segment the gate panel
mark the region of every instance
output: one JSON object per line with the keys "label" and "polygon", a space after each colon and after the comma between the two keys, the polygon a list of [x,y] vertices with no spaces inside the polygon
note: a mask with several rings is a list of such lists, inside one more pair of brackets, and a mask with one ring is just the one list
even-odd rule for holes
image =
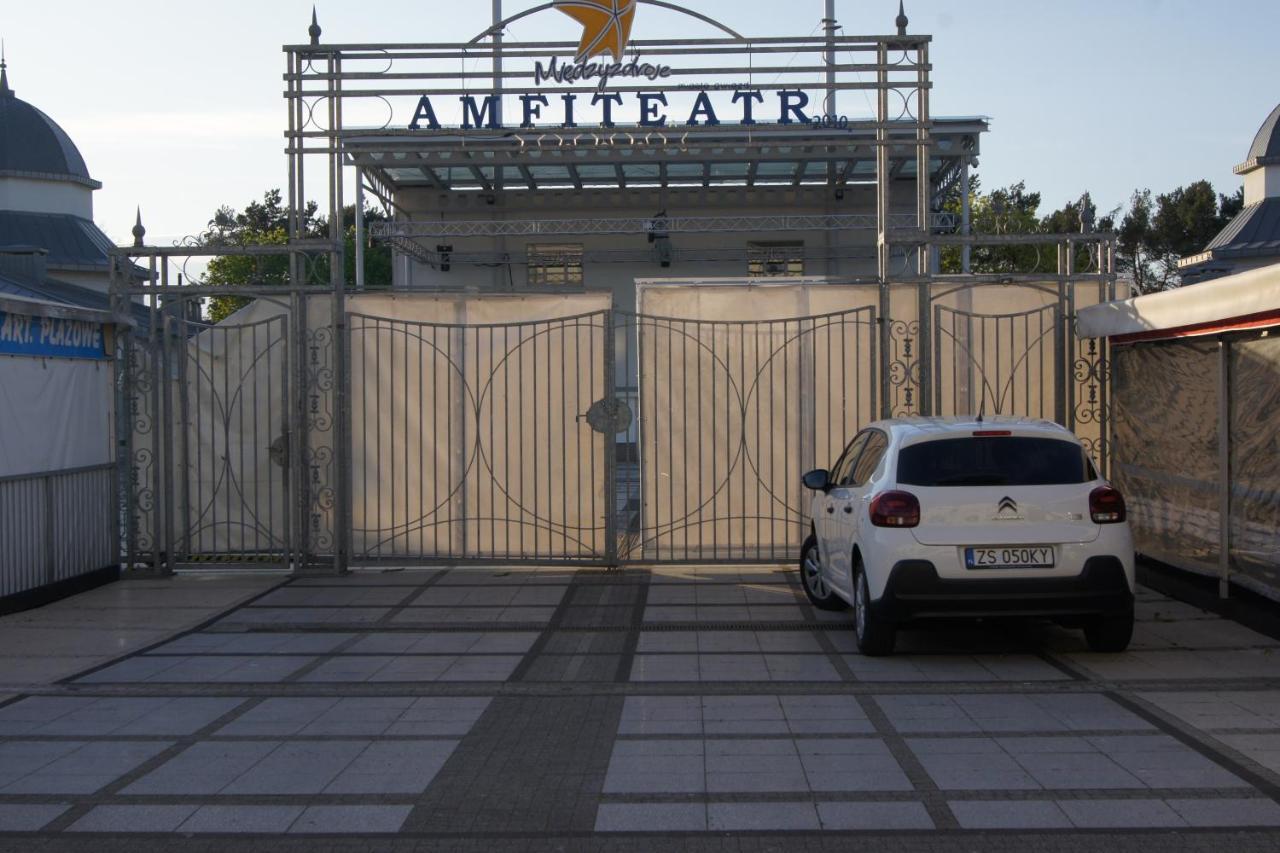
{"label": "gate panel", "polygon": [[853,433],[878,416],[878,330],[875,307],[868,307],[819,316],[768,321],[699,321],[638,315],[634,320],[641,420],[638,440],[639,500],[629,500],[630,514],[620,519],[628,536],[620,557],[651,562],[771,562],[791,560],[808,530],[807,501],[799,479],[807,469],[831,464]]}
{"label": "gate panel", "polygon": [[933,320],[933,414],[940,416],[973,415],[978,413],[1026,416],[1062,422],[1063,356],[1060,337],[1062,309],[1056,303],[1015,313],[987,313],[963,310],[945,305],[935,305]]}
{"label": "gate panel", "polygon": [[290,397],[289,316],[283,309],[260,300],[253,311],[274,316],[240,324],[209,326],[186,322],[176,324],[186,331],[170,343],[177,373],[175,439],[172,450],[180,475],[175,487],[178,522],[176,546],[179,563],[288,563],[292,507],[289,483],[289,405]]}
{"label": "gate panel", "polygon": [[587,420],[595,402],[606,397],[605,332],[611,323],[607,311],[542,322],[483,325],[440,324],[349,314],[352,421],[352,555],[355,562],[605,561],[607,536],[605,436]]}

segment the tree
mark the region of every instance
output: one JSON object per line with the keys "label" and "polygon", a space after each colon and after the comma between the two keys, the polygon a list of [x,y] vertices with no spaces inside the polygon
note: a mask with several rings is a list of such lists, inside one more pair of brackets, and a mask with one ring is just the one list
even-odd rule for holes
{"label": "tree", "polygon": [[[273,189],[264,193],[262,200],[250,202],[241,212],[225,205],[218,210],[199,240],[200,245],[212,247],[285,246],[288,242],[289,210],[284,206],[281,190]],[[206,280],[210,285],[233,286],[283,286],[289,282],[289,259],[286,255],[255,256],[228,255],[213,258],[208,265]],[[366,285],[372,288],[390,287],[392,266],[390,249],[384,246],[371,246],[365,252]],[[344,280],[353,284],[355,277],[355,260],[354,205],[343,210],[345,246]],[[220,322],[250,302],[249,297],[217,296],[210,299],[207,312],[209,322]],[[322,238],[328,236],[328,221],[318,214],[318,206],[312,201],[303,212],[303,237]],[[317,280],[328,281],[329,260],[327,256],[318,260],[312,271]],[[371,222],[386,219],[381,211],[366,208],[365,219]]]}
{"label": "tree", "polygon": [[1156,292],[1182,285],[1177,262],[1185,257],[1200,253],[1243,208],[1243,190],[1229,196],[1216,194],[1208,181],[1202,180],[1154,197],[1150,190],[1135,191],[1127,214],[1121,222],[1119,230],[1119,271],[1131,274],[1137,290],[1142,293]]}

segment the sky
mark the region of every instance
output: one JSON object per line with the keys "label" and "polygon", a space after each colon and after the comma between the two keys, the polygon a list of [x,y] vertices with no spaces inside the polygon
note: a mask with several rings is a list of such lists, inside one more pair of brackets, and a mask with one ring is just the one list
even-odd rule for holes
{"label": "sky", "polygon": [[[933,35],[933,115],[991,117],[978,171],[987,190],[1021,180],[1043,194],[1045,213],[1089,191],[1103,213],[1124,204],[1137,187],[1162,192],[1205,177],[1221,192],[1233,192],[1241,183],[1231,170],[1242,160],[1259,125],[1280,100],[1280,54],[1273,41],[1280,30],[1280,2],[1257,0],[907,0],[911,32]],[[135,208],[141,206],[149,243],[161,245],[201,232],[220,205],[238,207],[287,181],[281,44],[306,42],[312,0],[222,0],[218,3],[159,0],[14,2],[0,9],[0,36],[5,40],[12,89],[63,125],[79,147],[93,176],[105,185],[95,196],[95,218],[113,240],[129,243]],[[490,2],[317,0],[325,42],[466,41],[489,25]],[[807,35],[818,30],[824,0],[684,0],[684,5],[749,35]],[[836,0],[836,16],[846,34],[891,33],[898,0]],[[514,40],[577,38],[576,26],[548,12],[517,22],[508,33]],[[671,35],[672,13],[641,6],[633,38]],[[535,5],[534,0],[504,0],[507,15]]]}

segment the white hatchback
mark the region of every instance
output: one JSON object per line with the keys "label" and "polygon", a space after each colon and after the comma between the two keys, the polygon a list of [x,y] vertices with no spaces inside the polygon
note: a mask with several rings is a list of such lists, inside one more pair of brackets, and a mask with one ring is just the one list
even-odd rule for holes
{"label": "white hatchback", "polygon": [[805,474],[804,485],[814,492],[811,513],[814,527],[801,552],[801,573],[806,594],[814,606],[828,611],[853,607],[857,644],[865,655],[891,654],[898,624],[912,620],[941,617],[1035,616],[1082,628],[1094,651],[1121,651],[1128,647],[1133,631],[1134,551],[1122,495],[1100,477],[1077,437],[1059,425],[1034,419],[919,418],[878,421],[857,434],[831,468]]}

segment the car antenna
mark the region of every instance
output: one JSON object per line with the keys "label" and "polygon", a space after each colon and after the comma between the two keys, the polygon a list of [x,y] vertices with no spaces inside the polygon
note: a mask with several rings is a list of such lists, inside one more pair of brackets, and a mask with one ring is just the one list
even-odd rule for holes
{"label": "car antenna", "polygon": [[985,402],[985,396],[980,405],[980,409],[976,419],[976,422],[980,424],[984,422]]}

